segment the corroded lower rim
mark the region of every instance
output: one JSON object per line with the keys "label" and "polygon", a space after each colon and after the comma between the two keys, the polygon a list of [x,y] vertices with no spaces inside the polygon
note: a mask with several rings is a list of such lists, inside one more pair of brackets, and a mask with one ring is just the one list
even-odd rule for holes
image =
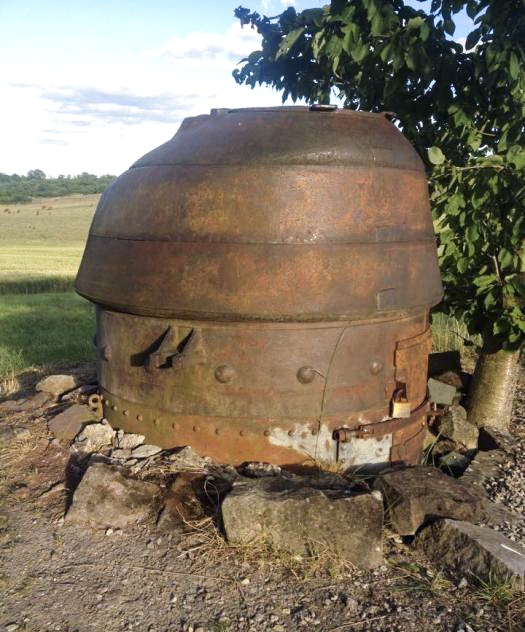
{"label": "corroded lower rim", "polygon": [[426,424],[426,407],[422,406],[408,423],[404,423],[399,430],[364,438],[359,432],[343,445],[336,439],[333,428],[334,420],[298,419],[268,419],[178,415],[124,399],[101,388],[104,417],[116,428],[145,435],[148,442],[166,448],[171,448],[191,445],[196,452],[220,462],[226,462],[236,465],[246,461],[263,461],[283,465],[301,465],[307,467],[331,467],[338,464],[343,469],[357,465],[388,465],[395,461],[413,464],[420,462],[422,453],[423,431]]}

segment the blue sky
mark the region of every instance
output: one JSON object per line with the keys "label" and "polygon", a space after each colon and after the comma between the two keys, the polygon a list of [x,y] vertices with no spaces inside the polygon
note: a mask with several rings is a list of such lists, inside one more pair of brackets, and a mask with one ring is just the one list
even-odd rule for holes
{"label": "blue sky", "polygon": [[[240,29],[233,16],[234,8],[240,4],[268,15],[275,15],[292,3],[297,10],[325,4],[327,0],[232,0],[199,0],[194,2],[170,0],[0,0],[0,136],[2,147],[0,154],[0,173],[25,173],[30,169],[39,168],[52,175],[89,171],[95,173],[120,173],[145,152],[172,137],[184,117],[208,112],[213,107],[243,107],[281,104],[280,95],[267,88],[250,89],[236,85],[230,75],[236,61],[258,46],[258,36],[249,29]],[[468,33],[467,19],[459,25],[455,38],[463,37]]]}

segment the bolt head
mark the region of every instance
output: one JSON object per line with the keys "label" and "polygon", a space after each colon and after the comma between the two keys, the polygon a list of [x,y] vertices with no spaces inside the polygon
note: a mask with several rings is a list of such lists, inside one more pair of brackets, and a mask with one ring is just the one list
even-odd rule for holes
{"label": "bolt head", "polygon": [[311,383],[315,379],[316,371],[312,367],[306,366],[302,366],[297,372],[297,378],[300,383],[305,384]]}
{"label": "bolt head", "polygon": [[217,367],[215,371],[215,377],[218,382],[223,383],[228,383],[232,381],[236,376],[236,372],[234,368],[228,365],[222,365]]}

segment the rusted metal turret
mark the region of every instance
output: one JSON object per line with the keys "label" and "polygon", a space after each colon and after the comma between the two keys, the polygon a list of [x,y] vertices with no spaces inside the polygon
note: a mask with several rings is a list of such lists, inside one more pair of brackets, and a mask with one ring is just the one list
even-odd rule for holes
{"label": "rusted metal turret", "polygon": [[141,158],[105,192],[97,209],[76,283],[77,292],[97,304],[98,368],[106,418],[116,427],[146,435],[147,441],[166,447],[192,445],[197,452],[226,463],[260,460],[281,464],[340,463],[347,466],[395,461],[416,462],[420,457],[426,413],[427,356],[432,345],[427,312],[442,296],[425,174],[420,158],[396,127],[383,115],[322,108],[283,107],[212,110],[211,114],[186,119],[173,139]]}

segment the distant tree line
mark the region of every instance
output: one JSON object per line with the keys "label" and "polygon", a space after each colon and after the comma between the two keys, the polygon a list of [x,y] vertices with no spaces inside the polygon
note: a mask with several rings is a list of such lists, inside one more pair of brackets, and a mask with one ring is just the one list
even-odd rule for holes
{"label": "distant tree line", "polygon": [[16,174],[8,175],[0,172],[0,204],[26,202],[35,197],[56,197],[74,194],[93,194],[102,192],[115,180],[116,176],[110,175],[98,176],[84,172],[80,175],[70,176],[60,175],[56,178],[49,177],[40,169],[31,170],[24,176]]}

